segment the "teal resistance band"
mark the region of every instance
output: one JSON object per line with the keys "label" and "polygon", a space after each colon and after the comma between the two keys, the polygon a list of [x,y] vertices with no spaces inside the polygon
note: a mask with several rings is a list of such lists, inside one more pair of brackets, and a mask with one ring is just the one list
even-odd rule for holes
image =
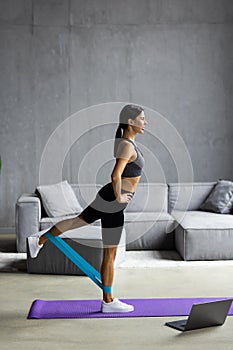
{"label": "teal resistance band", "polygon": [[54,236],[49,232],[48,231],[45,235],[59,250],[63,252],[65,256],[66,256],[79,268],[97,284],[104,292],[108,293],[112,293],[112,286],[104,286],[102,283],[101,277],[100,273],[81,256],[62,239],[58,236]]}

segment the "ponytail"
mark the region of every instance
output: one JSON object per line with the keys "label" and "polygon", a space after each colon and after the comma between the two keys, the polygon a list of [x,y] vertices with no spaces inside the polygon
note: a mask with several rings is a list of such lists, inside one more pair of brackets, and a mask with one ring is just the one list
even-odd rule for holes
{"label": "ponytail", "polygon": [[121,124],[119,124],[115,135],[114,150],[114,157],[116,157],[118,145],[122,136],[122,129],[123,129]]}

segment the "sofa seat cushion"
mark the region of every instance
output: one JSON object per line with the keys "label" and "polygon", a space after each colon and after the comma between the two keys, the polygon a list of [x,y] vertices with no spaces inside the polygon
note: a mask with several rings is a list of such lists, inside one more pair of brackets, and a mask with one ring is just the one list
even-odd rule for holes
{"label": "sofa seat cushion", "polygon": [[186,229],[212,229],[217,230],[228,229],[233,229],[233,215],[225,214],[214,213],[199,211],[189,211],[185,212],[181,211],[175,211],[171,213],[178,223],[179,223]]}
{"label": "sofa seat cushion", "polygon": [[129,250],[161,250],[165,250],[174,249],[174,235],[173,235],[175,220],[170,214],[163,212],[158,213],[154,212],[149,212],[135,213],[125,212],[125,218],[126,240],[126,249]]}
{"label": "sofa seat cushion", "polygon": [[[68,219],[73,218],[78,215],[65,215],[67,216],[62,216],[54,218],[55,217],[45,217],[41,219],[40,224],[40,230],[44,230],[47,229],[53,225],[63,220],[64,220]],[[100,220],[98,220],[91,224],[88,225],[91,226],[100,226]]]}
{"label": "sofa seat cushion", "polygon": [[124,215],[125,219],[125,223],[130,222],[135,222],[160,221],[174,221],[174,219],[169,213],[163,212],[125,212]]}
{"label": "sofa seat cushion", "polygon": [[[125,224],[127,224],[127,222],[145,222],[150,221],[148,222],[161,221],[174,221],[174,220],[170,214],[164,212],[158,213],[149,212],[139,213],[125,212],[124,216],[125,218]],[[57,218],[51,217],[45,217],[41,219],[40,224],[40,230],[44,230],[59,222],[60,221],[75,217],[77,215],[65,215],[67,216],[55,217]],[[91,224],[90,225],[96,226],[100,226],[101,224],[101,220],[97,220]]]}
{"label": "sofa seat cushion", "polygon": [[172,214],[178,223],[175,229],[175,247],[184,260],[218,260],[233,259],[233,216],[229,214],[219,214],[197,211],[191,211],[189,212],[173,212]]}

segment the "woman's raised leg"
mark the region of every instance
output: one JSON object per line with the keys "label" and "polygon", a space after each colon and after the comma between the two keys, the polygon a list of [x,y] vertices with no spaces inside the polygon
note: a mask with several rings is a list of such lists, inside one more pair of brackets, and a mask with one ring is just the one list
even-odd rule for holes
{"label": "woman's raised leg", "polygon": [[[53,236],[57,236],[69,230],[70,230],[78,228],[89,224],[82,218],[82,213],[77,216],[76,217],[64,220],[61,221],[55,224],[49,231]],[[45,235],[46,233],[39,237],[39,245],[40,245],[44,244],[47,240],[48,239]]]}
{"label": "woman's raised leg", "polygon": [[42,235],[40,237],[32,236],[28,238],[29,242],[29,246],[30,254],[32,258],[36,258],[40,250],[43,246],[43,244],[49,239],[46,237],[46,233],[49,232],[54,236],[58,236],[66,231],[70,230],[84,226],[89,224],[83,219],[82,214],[82,213],[77,216],[69,219],[63,220],[55,224],[52,228]]}

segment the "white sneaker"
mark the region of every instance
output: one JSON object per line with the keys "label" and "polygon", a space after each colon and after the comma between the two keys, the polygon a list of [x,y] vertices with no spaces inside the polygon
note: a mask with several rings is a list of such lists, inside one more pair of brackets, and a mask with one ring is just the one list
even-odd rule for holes
{"label": "white sneaker", "polygon": [[101,310],[102,313],[117,313],[130,312],[134,311],[134,307],[133,305],[129,305],[120,301],[119,299],[115,298],[114,299],[112,302],[108,303],[104,301],[102,301],[102,305]]}
{"label": "white sneaker", "polygon": [[43,246],[43,243],[41,246],[39,243],[39,237],[37,236],[30,236],[29,238],[28,236],[29,249],[31,258],[36,258],[40,250]]}

